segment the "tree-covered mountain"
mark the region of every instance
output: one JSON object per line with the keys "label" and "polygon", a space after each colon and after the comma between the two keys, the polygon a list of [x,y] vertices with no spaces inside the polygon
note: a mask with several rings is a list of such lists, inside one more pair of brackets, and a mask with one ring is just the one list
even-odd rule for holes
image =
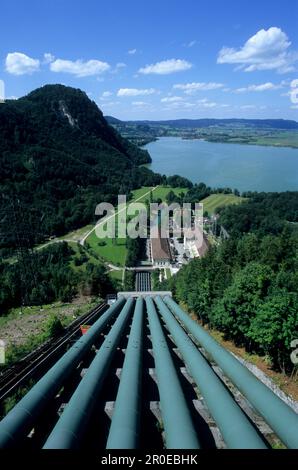
{"label": "tree-covered mountain", "polygon": [[[128,193],[132,189],[144,184],[155,184],[159,182],[159,176],[138,165],[150,162],[149,154],[120,136],[106,121],[96,104],[81,90],[59,85],[46,85],[17,100],[8,100],[0,106],[0,220],[5,227],[10,227],[17,208],[24,213],[28,208],[27,220],[30,225],[33,210],[41,234],[45,236],[61,234],[91,221],[94,214],[96,204],[102,201],[113,201],[118,193]],[[6,239],[9,243],[10,236],[6,234]]]}

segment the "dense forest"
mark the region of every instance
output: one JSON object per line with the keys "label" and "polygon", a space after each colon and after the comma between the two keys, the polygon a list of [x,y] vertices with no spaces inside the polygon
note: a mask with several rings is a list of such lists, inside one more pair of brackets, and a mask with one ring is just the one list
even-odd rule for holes
{"label": "dense forest", "polygon": [[[80,256],[76,256],[75,252],[68,243],[63,242],[50,245],[39,251],[29,252],[23,252],[23,256],[16,262],[10,263],[4,262],[0,263],[0,277],[1,281],[0,292],[0,309],[1,315],[11,308],[23,305],[43,305],[59,300],[66,302],[71,301],[73,297],[79,293],[103,297],[114,291],[114,287],[103,265],[95,260],[91,262],[83,247],[79,247],[81,251]],[[84,263],[84,269],[76,269],[75,267]]]}
{"label": "dense forest", "polygon": [[221,210],[219,220],[228,231],[230,237],[218,246],[211,248],[205,257],[195,259],[184,267],[163,286],[173,291],[177,300],[185,303],[190,310],[194,312],[202,323],[224,332],[226,338],[231,339],[238,345],[244,346],[248,351],[266,355],[276,369],[290,371],[294,368],[290,360],[290,341],[298,337],[298,192],[287,192],[283,193],[263,193],[251,195],[249,200],[237,206],[229,206]]}
{"label": "dense forest", "polygon": [[82,252],[79,257],[66,243],[52,245],[40,251],[31,248],[51,236],[58,236],[94,221],[95,206],[102,201],[115,202],[119,193],[129,194],[132,189],[145,185],[156,185],[165,179],[140,165],[151,161],[149,154],[122,137],[107,123],[98,107],[82,91],[60,85],[47,85],[17,100],[7,100],[0,108],[0,314],[7,312],[12,307],[48,303],[56,300],[69,301],[80,291],[93,295],[105,295],[114,289],[102,263]]}

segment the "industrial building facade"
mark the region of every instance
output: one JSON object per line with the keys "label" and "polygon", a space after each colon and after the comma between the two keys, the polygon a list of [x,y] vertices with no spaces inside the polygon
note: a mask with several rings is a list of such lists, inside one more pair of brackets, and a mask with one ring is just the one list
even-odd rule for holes
{"label": "industrial building facade", "polygon": [[165,267],[166,266],[170,266],[172,259],[171,251],[170,249],[169,240],[166,238],[157,237],[159,238],[152,238],[151,241],[151,249],[152,261],[153,265],[161,266]]}

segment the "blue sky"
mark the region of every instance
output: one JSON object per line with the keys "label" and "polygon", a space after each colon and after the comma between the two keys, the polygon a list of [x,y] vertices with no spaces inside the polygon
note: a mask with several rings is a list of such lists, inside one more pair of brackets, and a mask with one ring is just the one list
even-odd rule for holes
{"label": "blue sky", "polygon": [[297,34],[298,4],[295,0],[252,0],[248,2],[229,0],[222,1],[180,0],[125,0],[102,1],[90,0],[4,0],[1,5],[0,52],[0,79],[4,80],[6,97],[19,97],[38,87],[48,83],[60,83],[82,89],[97,103],[104,113],[123,119],[159,119],[216,117],[281,118],[298,119],[297,105],[290,100],[291,82],[298,78],[298,38]]}

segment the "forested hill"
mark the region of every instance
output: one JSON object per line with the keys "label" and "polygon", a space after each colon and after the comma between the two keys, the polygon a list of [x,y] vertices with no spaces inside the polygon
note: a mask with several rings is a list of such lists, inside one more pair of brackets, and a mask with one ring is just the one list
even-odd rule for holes
{"label": "forested hill", "polygon": [[0,106],[0,216],[7,209],[6,224],[9,223],[9,213],[13,199],[22,205],[22,212],[27,209],[31,213],[34,208],[40,231],[46,235],[58,235],[89,222],[92,218],[96,203],[105,200],[111,200],[120,192],[127,192],[131,189],[143,184],[155,184],[157,176],[138,165],[151,161],[148,152],[139,148],[120,136],[106,121],[96,104],[89,99],[87,95],[80,90],[60,85],[46,85],[17,100],[8,100]]}

